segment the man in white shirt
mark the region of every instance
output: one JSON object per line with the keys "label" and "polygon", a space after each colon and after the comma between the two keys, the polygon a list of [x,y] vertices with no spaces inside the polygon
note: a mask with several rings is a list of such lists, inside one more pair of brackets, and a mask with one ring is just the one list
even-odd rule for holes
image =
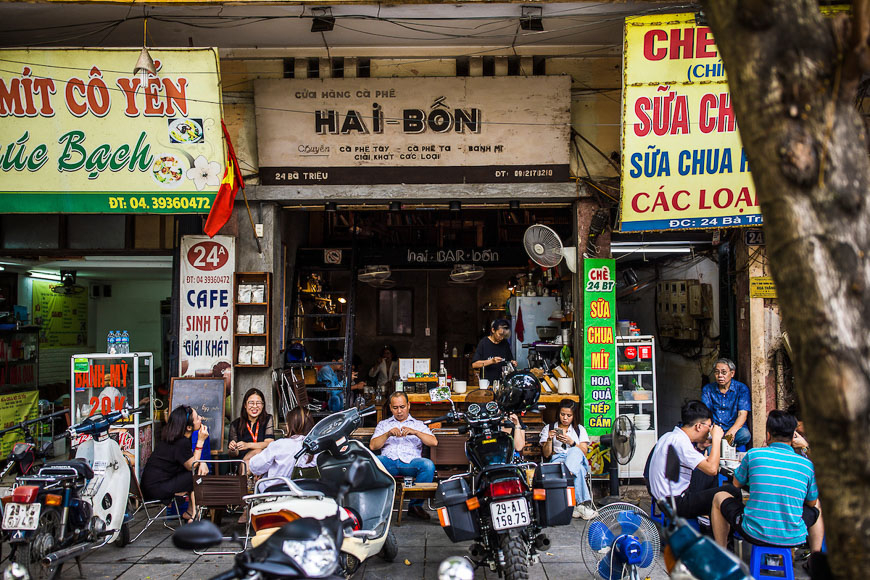
{"label": "man in white shirt", "polygon": [[[731,484],[716,488],[710,484],[716,481],[719,469],[721,442],[724,433],[721,427],[713,424],[712,411],[699,400],[690,400],[684,404],[681,410],[681,424],[659,439],[651,455],[648,473],[651,494],[656,501],[674,496],[678,515],[687,519],[710,514],[714,496],[721,491],[729,492],[737,498],[741,498],[740,491]],[[667,453],[670,447],[674,447],[680,462],[680,476],[677,482],[670,482],[665,475]],[[695,446],[709,447],[709,453],[705,456]],[[700,472],[700,476],[692,477],[696,469]]]}
{"label": "man in white shirt", "polygon": [[[394,476],[407,476],[414,477],[417,483],[431,483],[434,479],[435,467],[432,461],[422,457],[422,448],[424,444],[430,447],[437,446],[437,439],[423,422],[411,417],[408,399],[404,392],[395,392],[390,396],[389,405],[393,416],[378,423],[369,445],[373,451],[382,450],[380,459],[385,468]],[[428,520],[430,516],[423,508],[423,500],[410,500],[407,515],[420,519]]]}

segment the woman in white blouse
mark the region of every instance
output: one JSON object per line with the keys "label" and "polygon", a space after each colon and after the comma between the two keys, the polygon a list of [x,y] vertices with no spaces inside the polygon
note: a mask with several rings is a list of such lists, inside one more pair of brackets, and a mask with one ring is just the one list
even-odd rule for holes
{"label": "woman in white blouse", "polygon": [[377,363],[373,366],[369,372],[369,376],[375,378],[378,388],[384,385],[389,381],[397,379],[399,375],[398,363],[398,359],[395,348],[391,345],[386,345],[383,349]]}

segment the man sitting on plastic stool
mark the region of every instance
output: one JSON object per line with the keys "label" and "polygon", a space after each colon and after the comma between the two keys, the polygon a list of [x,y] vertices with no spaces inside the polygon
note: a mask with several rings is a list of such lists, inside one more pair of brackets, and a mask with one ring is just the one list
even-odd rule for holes
{"label": "man sitting on plastic stool", "polygon": [[824,533],[818,502],[818,495],[812,463],[793,449],[792,443],[797,424],[796,418],[784,411],[774,410],[769,413],[766,427],[767,446],[749,450],[734,474],[734,485],[738,487],[750,486],[749,498],[745,508],[741,499],[734,498],[729,494],[717,494],[714,498],[714,508],[711,519],[715,539],[722,546],[726,545],[729,529],[733,528],[753,544],[780,547],[790,547],[802,544],[808,535],[810,552],[821,552]]}
{"label": "man sitting on plastic stool", "polygon": [[[380,459],[385,468],[394,476],[413,476],[417,483],[431,483],[434,479],[435,467],[432,461],[422,457],[422,448],[424,444],[430,447],[437,446],[437,439],[424,423],[410,416],[409,400],[404,392],[395,392],[390,396],[389,405],[393,416],[378,423],[370,442],[370,447],[373,451],[382,450]],[[414,499],[409,502],[408,515],[420,519],[428,520],[430,516],[422,507],[423,499]]]}
{"label": "man sitting on plastic stool", "polygon": [[[740,491],[732,485],[714,486],[718,472],[723,431],[718,425],[714,425],[711,410],[699,400],[692,400],[685,403],[681,409],[681,424],[659,439],[651,455],[648,475],[650,490],[654,501],[673,497],[679,516],[689,519],[710,514],[714,496],[719,492],[740,498]],[[680,459],[680,477],[676,483],[669,482],[665,473],[667,452],[672,445]],[[696,449],[695,445],[705,446],[709,443],[710,451],[707,457]]]}
{"label": "man sitting on plastic stool", "polygon": [[724,438],[734,447],[746,446],[751,440],[751,434],[747,427],[746,423],[751,406],[749,388],[743,383],[734,379],[736,368],[735,363],[725,357],[716,361],[712,374],[716,382],[707,384],[703,387],[701,401],[712,411],[714,422],[725,430]]}

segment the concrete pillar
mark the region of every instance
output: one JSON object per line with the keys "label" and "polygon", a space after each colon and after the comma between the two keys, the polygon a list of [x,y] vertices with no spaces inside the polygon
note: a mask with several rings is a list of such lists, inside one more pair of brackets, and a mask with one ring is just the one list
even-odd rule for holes
{"label": "concrete pillar", "polygon": [[294,78],[299,79],[303,79],[308,78],[308,62],[306,58],[294,58]]}
{"label": "concrete pillar", "polygon": [[331,59],[327,58],[319,58],[319,78],[332,78],[332,68]]}
{"label": "concrete pillar", "polygon": [[358,66],[359,62],[357,57],[344,57],[344,78],[354,78],[358,77]]}
{"label": "concrete pillar", "polygon": [[495,56],[494,76],[508,76],[508,57],[504,56]]}
{"label": "concrete pillar", "polygon": [[468,73],[470,77],[478,77],[483,76],[483,61],[482,57],[478,56],[469,57],[469,73]]}

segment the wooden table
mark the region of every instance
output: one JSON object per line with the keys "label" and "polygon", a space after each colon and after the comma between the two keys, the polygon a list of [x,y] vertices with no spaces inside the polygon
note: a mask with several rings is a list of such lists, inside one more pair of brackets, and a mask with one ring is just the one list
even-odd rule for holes
{"label": "wooden table", "polygon": [[408,487],[404,486],[402,480],[397,479],[398,513],[396,526],[400,528],[402,520],[404,499],[434,499],[438,483],[416,483],[412,486]]}

